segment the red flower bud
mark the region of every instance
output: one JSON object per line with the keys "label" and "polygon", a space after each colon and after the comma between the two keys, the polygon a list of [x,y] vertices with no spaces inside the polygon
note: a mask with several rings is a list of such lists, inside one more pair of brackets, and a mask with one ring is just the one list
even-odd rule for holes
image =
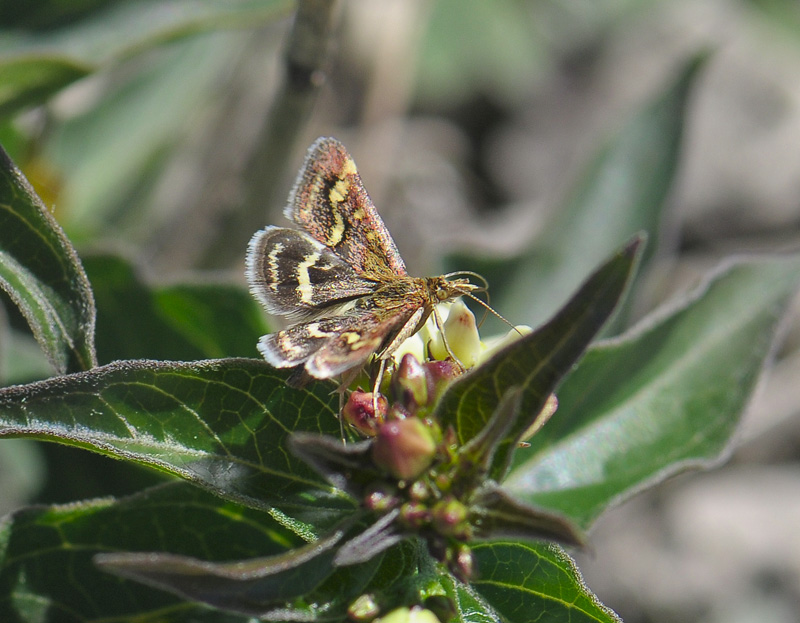
{"label": "red flower bud", "polygon": [[[371,437],[376,434],[379,424],[384,421],[388,408],[388,402],[384,396],[379,393],[377,400],[373,400],[373,393],[358,389],[351,393],[342,411],[342,417],[344,421],[365,436]],[[375,408],[377,402],[377,415]]]}
{"label": "red flower bud", "polygon": [[389,421],[380,425],[372,449],[372,456],[375,463],[396,478],[404,480],[411,480],[422,474],[432,463],[436,450],[436,444],[431,429],[415,416],[406,419]]}

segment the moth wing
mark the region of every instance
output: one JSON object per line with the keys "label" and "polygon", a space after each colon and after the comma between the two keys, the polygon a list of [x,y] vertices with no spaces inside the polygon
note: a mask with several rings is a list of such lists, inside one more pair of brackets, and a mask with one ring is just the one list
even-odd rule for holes
{"label": "moth wing", "polygon": [[256,233],[248,245],[246,274],[251,293],[271,314],[300,319],[318,316],[331,307],[374,292],[376,283],[359,277],[350,266],[329,249],[303,232],[291,229],[270,226]]}
{"label": "moth wing", "polygon": [[381,349],[390,334],[394,333],[398,326],[403,324],[407,318],[403,316],[392,316],[382,319],[374,316],[358,319],[334,337],[326,341],[306,362],[305,368],[310,375],[316,378],[328,378],[342,374],[354,368],[362,366],[375,352]]}
{"label": "moth wing", "polygon": [[303,364],[310,375],[319,379],[330,378],[362,365],[370,356],[381,348],[407,321],[414,309],[404,314],[382,314],[380,310],[371,306],[370,302],[364,300],[365,307],[359,308],[360,299],[354,310],[344,315],[332,316],[296,324],[284,330],[263,336],[257,346],[267,362],[276,367],[292,367]]}
{"label": "moth wing", "polygon": [[290,196],[285,215],[299,225],[315,239],[332,250],[353,268],[356,273],[377,275],[386,274],[407,275],[404,263],[388,231],[370,198],[357,171],[355,163],[343,145],[334,138],[318,138],[310,148]]}

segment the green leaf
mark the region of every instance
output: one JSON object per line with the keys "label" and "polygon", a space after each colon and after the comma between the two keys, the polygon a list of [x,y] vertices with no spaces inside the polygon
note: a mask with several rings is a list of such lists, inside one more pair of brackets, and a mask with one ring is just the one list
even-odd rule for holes
{"label": "green leaf", "polygon": [[88,75],[92,71],[90,66],[62,57],[50,57],[40,54],[0,59],[0,116],[7,116],[20,109],[46,100],[62,88]]}
{"label": "green leaf", "polygon": [[653,314],[622,337],[593,346],[559,391],[559,410],[531,441],[531,448],[520,450],[505,485],[515,497],[559,511],[587,527],[610,505],[677,472],[716,463],[724,457],[770,350],[776,331],[798,284],[800,261],[796,256],[738,262],[725,267],[683,302]]}
{"label": "green leaf", "polygon": [[286,602],[303,596],[315,588],[332,572],[332,560],[336,552],[334,548],[343,536],[343,531],[335,531],[314,542],[274,556],[227,562],[213,562],[192,557],[154,552],[129,554],[123,553],[101,554],[95,557],[95,561],[101,569],[169,591],[188,599],[205,603],[224,610],[260,616],[284,606]]}
{"label": "green leaf", "polygon": [[583,546],[586,542],[586,536],[568,519],[551,511],[529,505],[514,499],[495,483],[490,481],[470,500],[471,506],[470,524],[477,525],[479,533],[478,538],[516,538],[526,540],[541,540],[556,541],[567,546]]}
{"label": "green leaf", "polygon": [[243,356],[257,356],[256,344],[260,336],[269,331],[263,320],[264,315],[250,294],[243,288],[227,284],[199,283],[152,286],[141,279],[133,267],[120,257],[112,255],[92,255],[82,258],[93,287],[97,306],[97,358],[103,363],[116,360],[144,358],[182,360]]}
{"label": "green leaf", "polygon": [[666,199],[674,177],[681,152],[683,123],[691,90],[706,56],[698,56],[690,61],[672,84],[653,102],[632,118],[600,152],[565,206],[555,212],[555,218],[541,234],[531,253],[506,268],[512,275],[501,283],[500,297],[493,297],[497,306],[507,317],[536,326],[558,309],[591,269],[612,251],[619,242],[639,231],[645,231],[653,243],[643,259],[644,263],[655,250]]}
{"label": "green leaf", "polygon": [[495,0],[489,3],[478,0],[438,0],[432,4],[426,33],[421,45],[417,75],[417,97],[429,106],[452,107],[480,93],[491,93],[493,99],[517,101],[529,95],[531,78],[541,69],[546,52],[544,39],[531,16],[531,7],[513,0]]}
{"label": "green leaf", "polygon": [[259,356],[256,345],[261,336],[270,332],[263,310],[246,288],[236,285],[220,283],[183,283],[158,287],[154,290],[156,309],[166,323],[202,353],[201,358],[240,357]]}
{"label": "green leaf", "polygon": [[523,416],[516,419],[503,444],[498,447],[489,476],[496,480],[501,480],[514,447],[536,414],[541,412],[550,394],[554,391],[562,376],[568,372],[612,313],[623,294],[635,268],[642,239],[637,237],[620,250],[593,274],[566,305],[547,323],[531,334],[520,339],[496,354],[487,362],[459,379],[448,388],[437,408],[437,416],[443,428],[452,425],[462,445],[475,437],[487,423],[505,394],[512,386],[522,388],[521,412]]}
{"label": "green leaf", "polygon": [[20,309],[52,365],[61,373],[87,369],[95,365],[94,340],[95,310],[91,288],[76,253],[53,217],[34,192],[22,174],[0,147],[0,285]]}
{"label": "green leaf", "polygon": [[[337,417],[338,400],[331,383],[313,383],[301,390],[286,386],[287,372],[274,369],[262,361],[247,358],[186,363],[139,361],[119,362],[81,373],[0,390],[0,436],[22,436],[58,441],[156,467],[196,483],[224,497],[260,508],[277,508],[288,515],[284,520],[312,521],[317,528],[330,526],[341,518],[343,511],[353,511],[353,502],[326,482],[287,450],[287,438],[295,429],[333,435],[340,434]],[[302,524],[294,527],[311,538],[317,531]]]}
{"label": "green leaf", "polygon": [[[472,548],[479,572],[478,577],[470,586],[480,595],[469,595],[469,589],[462,586],[456,588],[461,604],[484,601],[502,616],[491,620],[501,620],[507,623],[528,623],[533,620],[542,623],[620,622],[619,618],[608,608],[599,602],[596,596],[586,587],[574,561],[560,548],[554,545],[526,544],[510,541],[497,541],[478,545]],[[485,615],[473,616],[470,611],[464,612],[462,604],[462,621],[485,621]]]}
{"label": "green leaf", "polygon": [[276,555],[303,544],[301,540],[262,512],[227,502],[186,483],[176,482],[116,501],[109,499],[58,506],[23,509],[0,521],[0,620],[11,623],[19,621],[55,621],[66,623],[118,620],[169,623],[196,621],[234,623],[249,620],[243,617],[224,614],[100,571],[91,560],[96,553],[106,551],[165,551],[217,561]]}
{"label": "green leaf", "polygon": [[292,6],[287,0],[248,0],[235,2],[212,0],[199,3],[188,0],[141,0],[137,2],[117,2],[78,21],[74,21],[61,28],[23,34],[19,31],[0,33],[0,49],[5,53],[0,62],[0,82],[4,87],[0,94],[0,114],[8,114],[23,106],[42,102],[60,88],[104,66],[170,41],[206,31],[235,28],[249,28],[285,16]]}

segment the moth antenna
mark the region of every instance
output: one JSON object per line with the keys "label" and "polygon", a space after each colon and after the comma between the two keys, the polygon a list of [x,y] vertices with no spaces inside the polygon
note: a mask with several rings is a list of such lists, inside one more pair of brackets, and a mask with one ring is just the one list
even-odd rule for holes
{"label": "moth antenna", "polygon": [[521,336],[523,335],[515,326],[498,312],[488,303],[489,295],[489,284],[485,277],[473,271],[457,271],[444,275],[445,278],[450,278],[462,275],[470,276],[480,281],[483,284],[474,290],[486,293],[487,303],[465,290],[461,290],[462,294],[470,298],[479,304],[484,308],[484,315],[479,324],[482,324],[485,319],[487,311],[492,314],[513,329]]}
{"label": "moth antenna", "polygon": [[520,336],[524,335],[514,325],[498,312],[487,303],[483,301],[469,292],[464,291],[462,294],[470,298],[482,306],[485,310],[485,311],[489,312],[506,324],[519,334]]}
{"label": "moth antenna", "polygon": [[472,277],[480,281],[483,284],[476,289],[479,291],[486,292],[488,293],[489,286],[488,282],[485,277],[484,277],[478,273],[471,271],[457,271],[449,273],[442,275],[447,279],[463,275]]}

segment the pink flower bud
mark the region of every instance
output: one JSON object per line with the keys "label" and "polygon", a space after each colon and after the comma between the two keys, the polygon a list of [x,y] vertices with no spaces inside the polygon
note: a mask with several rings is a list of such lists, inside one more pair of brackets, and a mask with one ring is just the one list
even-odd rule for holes
{"label": "pink flower bud", "polygon": [[428,381],[428,404],[435,404],[448,385],[459,376],[460,372],[458,365],[451,361],[432,361],[423,364]]}
{"label": "pink flower bud", "polygon": [[407,353],[403,357],[399,366],[392,378],[392,384],[395,400],[400,403],[407,409],[413,412],[418,407],[426,404],[428,397],[428,382],[425,370],[413,354]]}
{"label": "pink flower bud", "polygon": [[464,531],[467,526],[468,511],[466,506],[454,498],[448,498],[441,501],[434,506],[432,510],[431,517],[433,525],[437,531],[442,535],[460,537],[464,535]]}
{"label": "pink flower bud", "polygon": [[394,477],[403,480],[411,480],[422,474],[432,463],[436,450],[436,444],[431,429],[415,416],[406,419],[389,421],[379,426],[372,449],[372,456],[375,464],[384,469]]}
{"label": "pink flower bud", "polygon": [[[379,394],[377,400],[373,400],[373,393],[358,389],[351,393],[342,411],[343,420],[362,434],[369,437],[375,436],[379,424],[384,421],[388,408],[388,402],[384,396]],[[376,401],[378,409],[376,415],[375,406]]]}

